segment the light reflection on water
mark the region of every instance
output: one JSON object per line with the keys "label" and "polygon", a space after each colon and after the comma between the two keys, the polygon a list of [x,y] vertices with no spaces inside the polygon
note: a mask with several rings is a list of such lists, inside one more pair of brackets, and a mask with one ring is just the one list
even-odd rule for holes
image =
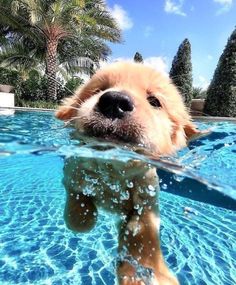
{"label": "light reflection on water", "polygon": [[[88,234],[76,235],[66,229],[63,219],[64,191],[61,181],[62,176],[63,158],[73,155],[126,161],[133,158],[142,160],[156,166],[161,180],[161,189],[167,192],[161,192],[160,201],[162,224],[161,238],[163,251],[168,264],[178,276],[182,284],[235,284],[236,278],[234,271],[235,249],[236,240],[234,224],[236,213],[226,208],[236,209],[235,200],[236,181],[235,166],[236,146],[236,125],[228,123],[213,123],[214,132],[210,136],[191,143],[189,149],[185,149],[173,158],[160,161],[116,146],[91,141],[85,145],[70,140],[69,134],[71,130],[63,128],[61,123],[56,121],[50,113],[39,113],[17,112],[15,116],[0,117],[0,224],[2,230],[0,234],[0,284],[113,284],[115,280],[115,267],[117,240],[116,218],[112,219],[107,213],[100,212],[97,226]],[[215,207],[212,199],[207,199],[211,194],[214,199],[216,195],[221,202],[221,207]],[[178,194],[185,190],[186,198],[171,194],[176,188]],[[201,124],[201,128],[209,128],[209,124]],[[209,191],[202,183],[211,187]],[[203,192],[199,198],[198,191]],[[212,205],[201,203],[206,201]],[[198,202],[187,198],[203,201]]]}

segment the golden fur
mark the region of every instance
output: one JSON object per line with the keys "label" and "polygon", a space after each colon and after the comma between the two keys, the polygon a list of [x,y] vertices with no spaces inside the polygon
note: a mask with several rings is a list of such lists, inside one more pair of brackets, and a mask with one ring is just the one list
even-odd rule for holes
{"label": "golden fur", "polygon": [[[173,154],[179,149],[186,146],[187,140],[200,133],[191,121],[190,117],[176,88],[167,77],[142,64],[122,62],[124,63],[116,63],[98,71],[87,84],[75,92],[74,96],[65,100],[64,104],[57,110],[56,115],[59,119],[73,123],[80,132],[97,137],[140,145],[156,156]],[[96,224],[97,206],[101,206],[124,217],[119,228],[119,252],[126,251],[128,255],[142,266],[149,269],[153,272],[150,284],[172,285],[178,283],[177,279],[171,274],[164,261],[160,247],[159,234],[158,179],[155,168],[135,160],[126,164],[112,160],[108,162],[101,159],[82,159],[70,158],[65,161],[64,174],[64,184],[67,191],[67,200],[65,210],[65,219],[68,227],[75,231],[82,232],[88,231]],[[120,118],[111,118],[101,113],[97,107],[101,97],[110,92],[117,92],[129,98],[132,105],[131,111],[125,111],[124,117]],[[125,259],[119,262],[117,270],[119,284],[126,285],[140,285],[145,284],[141,277],[137,276],[135,267]],[[96,179],[93,189],[92,195],[85,195],[84,190],[89,184],[87,178]],[[119,180],[119,191],[111,191],[111,185],[116,185]],[[120,197],[124,191],[127,195],[126,200]],[[127,187],[127,181],[132,182],[132,187]],[[155,104],[149,104],[153,99]]]}

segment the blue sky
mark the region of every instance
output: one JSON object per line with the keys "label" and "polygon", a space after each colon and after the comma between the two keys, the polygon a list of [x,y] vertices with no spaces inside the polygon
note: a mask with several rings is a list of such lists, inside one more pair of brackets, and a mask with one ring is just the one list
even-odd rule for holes
{"label": "blue sky", "polygon": [[194,85],[206,88],[213,75],[214,69],[231,33],[235,27],[236,23],[236,0],[132,0],[107,0],[106,2],[113,15],[117,20],[122,30],[124,43],[120,44],[110,44],[112,51],[112,56],[111,60],[116,60],[117,58],[128,59],[133,57],[137,50],[141,53],[146,62],[161,70],[168,72],[170,68],[172,60],[181,42],[186,38],[190,40],[192,47],[192,58]]}

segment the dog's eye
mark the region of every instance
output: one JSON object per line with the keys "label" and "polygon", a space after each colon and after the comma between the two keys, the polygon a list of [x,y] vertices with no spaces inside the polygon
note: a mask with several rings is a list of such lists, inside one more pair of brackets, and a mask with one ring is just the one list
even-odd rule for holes
{"label": "dog's eye", "polygon": [[147,99],[151,106],[152,104],[153,107],[160,108],[162,107],[160,102],[159,99],[158,99],[154,96],[149,96]]}

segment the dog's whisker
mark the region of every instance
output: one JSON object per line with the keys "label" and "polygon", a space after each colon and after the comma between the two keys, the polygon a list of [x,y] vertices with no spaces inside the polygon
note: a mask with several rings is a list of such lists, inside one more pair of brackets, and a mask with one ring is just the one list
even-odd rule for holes
{"label": "dog's whisker", "polygon": [[72,106],[62,106],[69,109],[73,109],[79,111],[79,108]]}
{"label": "dog's whisker", "polygon": [[64,123],[64,127],[66,127],[72,122],[76,120],[80,120],[81,118],[81,116],[76,116],[70,119],[65,122]]}

